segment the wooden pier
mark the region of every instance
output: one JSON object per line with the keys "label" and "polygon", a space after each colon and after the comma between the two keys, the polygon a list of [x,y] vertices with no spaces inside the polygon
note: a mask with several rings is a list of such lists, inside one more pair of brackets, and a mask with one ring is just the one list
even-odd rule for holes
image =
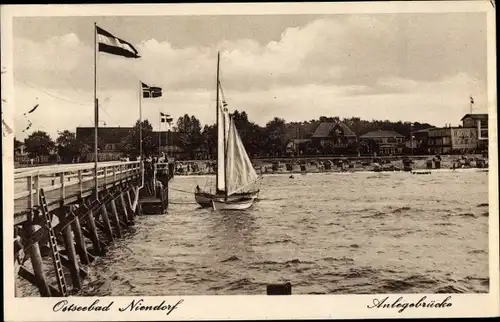
{"label": "wooden pier", "polygon": [[[16,169],[14,175],[15,194],[14,199],[14,257],[16,273],[37,287],[41,296],[69,296],[82,288],[82,280],[88,274],[86,266],[94,261],[96,257],[104,255],[108,246],[117,238],[122,238],[130,226],[134,225],[135,217],[141,213],[144,203],[152,197],[143,191],[145,186],[143,165],[138,161],[131,162],[104,162],[99,165],[97,171],[98,190],[95,185],[94,163]],[[156,191],[161,198],[161,213],[165,212],[168,206],[168,182],[173,176],[173,162],[163,168],[162,176],[158,176],[162,183]],[[43,259],[44,255],[50,256],[53,268],[47,266]],[[55,278],[49,279],[48,270],[55,272]]]}

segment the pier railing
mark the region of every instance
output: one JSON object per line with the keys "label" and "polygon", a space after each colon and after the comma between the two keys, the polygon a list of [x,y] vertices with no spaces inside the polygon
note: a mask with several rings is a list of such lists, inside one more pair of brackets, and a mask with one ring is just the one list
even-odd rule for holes
{"label": "pier railing", "polygon": [[[81,198],[91,195],[95,190],[95,174],[94,163],[85,163],[83,164],[77,164],[46,166],[31,168],[16,169],[14,173],[14,187],[15,191],[14,200],[14,210],[16,222],[23,221],[22,216],[31,209],[39,206],[39,195],[41,187],[44,190],[49,207],[53,209],[60,206],[74,202]],[[99,163],[97,172],[99,191],[112,187],[125,181],[140,177],[141,173],[140,161],[133,161],[129,162],[107,162]]]}

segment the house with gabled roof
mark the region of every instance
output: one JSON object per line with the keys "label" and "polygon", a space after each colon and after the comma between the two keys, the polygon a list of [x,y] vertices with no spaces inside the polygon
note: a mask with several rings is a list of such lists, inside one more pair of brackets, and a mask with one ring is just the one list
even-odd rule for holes
{"label": "house with gabled roof", "polygon": [[325,154],[341,154],[356,153],[356,149],[355,145],[357,141],[357,136],[346,124],[336,121],[330,121],[326,122],[321,122],[312,135],[312,142],[315,147]]}

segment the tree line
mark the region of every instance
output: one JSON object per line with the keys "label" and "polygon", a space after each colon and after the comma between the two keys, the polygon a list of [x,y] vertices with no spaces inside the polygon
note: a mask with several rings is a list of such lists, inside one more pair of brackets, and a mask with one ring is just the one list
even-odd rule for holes
{"label": "tree line", "polygon": [[[287,122],[283,119],[276,117],[267,122],[265,126],[261,126],[250,120],[246,112],[235,111],[231,114],[247,152],[252,157],[285,155],[287,151],[286,147],[291,139],[310,139],[321,122],[341,122],[348,126],[358,137],[369,132],[379,130],[392,130],[409,138],[412,132],[432,127],[429,123],[394,122],[387,120],[363,120],[358,117],[344,118],[323,116],[318,119],[299,122]],[[58,155],[61,162],[72,162],[81,157],[94,153],[94,134],[77,138],[76,133],[68,130],[60,131],[55,141],[44,131],[35,131],[24,140],[25,150],[31,158],[46,155]],[[186,114],[178,118],[172,131],[175,135],[172,143],[184,151],[185,157],[192,158],[200,155],[205,158],[214,157],[216,152],[216,143],[217,133],[215,124],[206,125],[202,126],[198,118]],[[135,157],[139,155],[140,122],[138,120],[124,137],[123,132],[118,142],[114,142],[116,150],[128,156]],[[145,119],[142,123],[143,152],[146,156],[156,154],[158,150],[158,137],[154,134],[152,124]],[[105,141],[113,140],[113,134],[108,133],[106,139],[99,135],[98,147],[100,151],[105,151]],[[17,150],[23,142],[16,139],[13,147]],[[310,146],[305,154],[312,153],[316,147]]]}

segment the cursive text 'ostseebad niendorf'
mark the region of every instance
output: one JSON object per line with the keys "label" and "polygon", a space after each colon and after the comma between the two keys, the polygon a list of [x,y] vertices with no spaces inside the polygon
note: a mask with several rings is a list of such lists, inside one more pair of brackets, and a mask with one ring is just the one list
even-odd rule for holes
{"label": "cursive text 'ostseebad niendorf'", "polygon": [[367,308],[371,309],[376,308],[383,308],[398,309],[397,313],[401,313],[408,308],[448,308],[452,306],[451,300],[451,296],[449,296],[444,299],[439,301],[433,300],[428,300],[426,296],[424,296],[417,301],[405,301],[403,297],[400,297],[393,301],[388,295],[387,297],[383,298],[377,298],[373,299],[373,304],[367,305]]}
{"label": "cursive text 'ostseebad niendorf'", "polygon": [[[119,312],[151,311],[165,311],[167,316],[180,305],[184,300],[182,299],[174,304],[168,304],[164,301],[150,304],[144,302],[144,299],[140,299],[138,300],[134,299],[129,303],[125,305],[118,307]],[[78,305],[71,303],[67,300],[62,300],[56,303],[53,307],[53,312],[97,312],[110,311],[114,303],[114,301],[102,304],[98,298],[92,304],[88,305]]]}

